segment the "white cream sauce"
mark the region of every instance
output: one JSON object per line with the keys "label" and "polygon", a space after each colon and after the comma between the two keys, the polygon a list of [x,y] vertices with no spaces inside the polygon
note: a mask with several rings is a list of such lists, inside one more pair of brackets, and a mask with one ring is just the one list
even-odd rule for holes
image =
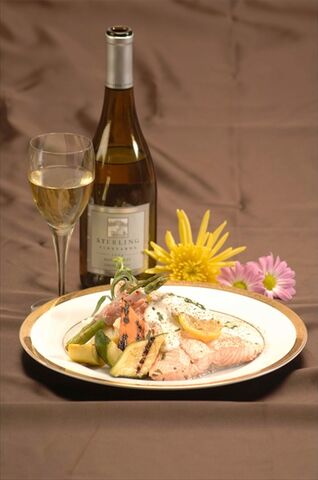
{"label": "white cream sauce", "polygon": [[181,313],[187,314],[201,320],[209,320],[214,319],[219,321],[223,324],[222,333],[230,335],[238,336],[253,343],[264,345],[263,336],[252,326],[246,322],[232,316],[214,311],[188,298],[179,296],[172,294],[162,294],[157,291],[145,311],[145,319],[149,328],[154,330],[154,333],[166,333],[163,349],[165,351],[171,350],[177,348],[180,344],[181,335],[180,330],[180,326],[177,321],[176,316]]}
{"label": "white cream sauce", "polygon": [[184,313],[199,319],[206,320],[213,318],[213,312],[207,309],[202,305],[195,302],[190,299],[172,294],[164,294],[160,295],[156,294],[155,300],[151,301],[145,312],[145,319],[150,328],[154,328],[156,332],[161,332],[166,333],[164,348],[165,351],[171,350],[178,347],[180,344],[180,326],[175,318],[177,314]]}

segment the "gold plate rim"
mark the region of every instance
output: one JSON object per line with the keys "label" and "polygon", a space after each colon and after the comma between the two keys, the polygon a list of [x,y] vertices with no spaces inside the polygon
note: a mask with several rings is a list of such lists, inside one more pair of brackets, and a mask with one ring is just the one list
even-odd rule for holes
{"label": "gold plate rim", "polygon": [[127,388],[151,390],[183,390],[207,388],[212,388],[234,384],[253,379],[272,372],[284,366],[298,356],[305,346],[308,338],[307,328],[302,320],[291,308],[280,302],[266,297],[258,293],[246,291],[237,288],[199,282],[195,283],[182,281],[184,282],[167,282],[166,285],[175,286],[188,286],[193,287],[206,288],[234,293],[238,295],[249,297],[271,306],[285,315],[290,321],[295,328],[296,338],[293,346],[288,353],[277,361],[255,372],[233,379],[220,380],[203,382],[199,384],[184,383],[179,385],[172,385],[162,381],[162,384],[146,385],[127,381],[123,383],[115,379],[112,381],[82,374],[68,370],[52,362],[40,354],[35,348],[32,343],[31,334],[32,327],[43,314],[52,308],[65,302],[79,297],[99,292],[110,290],[110,285],[102,285],[72,292],[60,297],[58,297],[46,303],[28,315],[20,327],[19,336],[20,343],[27,354],[39,363],[52,370],[67,376],[92,383],[121,388]]}

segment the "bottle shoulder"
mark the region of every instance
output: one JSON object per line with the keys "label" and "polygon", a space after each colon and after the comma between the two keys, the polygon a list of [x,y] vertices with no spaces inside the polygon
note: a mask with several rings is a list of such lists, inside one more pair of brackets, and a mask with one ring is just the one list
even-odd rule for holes
{"label": "bottle shoulder", "polygon": [[104,129],[108,124],[110,132],[112,132],[120,126],[122,130],[134,130],[136,134],[142,134],[138,118],[135,102],[133,88],[119,90],[107,88],[105,88],[104,98],[99,121],[98,126]]}

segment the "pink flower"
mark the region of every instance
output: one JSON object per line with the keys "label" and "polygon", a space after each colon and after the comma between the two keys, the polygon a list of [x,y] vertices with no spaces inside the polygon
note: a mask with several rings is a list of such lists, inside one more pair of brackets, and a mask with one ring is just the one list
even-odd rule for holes
{"label": "pink flower", "polygon": [[243,266],[238,260],[233,267],[223,267],[217,279],[219,283],[226,286],[230,286],[256,292],[263,293],[264,289],[262,283],[263,276],[258,267],[251,262]]}
{"label": "pink flower", "polygon": [[281,261],[278,255],[275,260],[272,252],[270,255],[261,257],[259,258],[258,262],[248,262],[247,265],[251,265],[257,268],[258,272],[262,274],[262,293],[268,297],[275,298],[285,301],[289,301],[296,292],[294,288],[295,284],[295,272],[289,267],[285,261]]}

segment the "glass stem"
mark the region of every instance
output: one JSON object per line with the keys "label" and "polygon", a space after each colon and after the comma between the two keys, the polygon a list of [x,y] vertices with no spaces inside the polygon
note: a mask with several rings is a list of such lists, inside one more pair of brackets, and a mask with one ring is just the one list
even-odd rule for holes
{"label": "glass stem", "polygon": [[68,230],[58,230],[51,228],[53,236],[53,240],[56,259],[57,263],[58,277],[58,295],[61,296],[65,294],[65,277],[66,265],[69,243],[74,227],[72,227]]}

